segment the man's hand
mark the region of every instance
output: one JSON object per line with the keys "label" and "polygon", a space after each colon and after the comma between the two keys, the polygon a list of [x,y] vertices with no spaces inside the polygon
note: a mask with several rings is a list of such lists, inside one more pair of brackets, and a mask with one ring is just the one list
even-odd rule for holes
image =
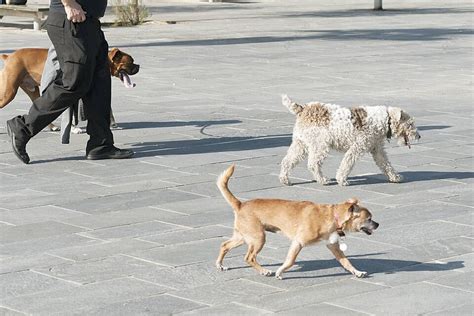
{"label": "man's hand", "polygon": [[64,6],[67,17],[67,19],[73,22],[74,23],[80,23],[85,21],[86,19],[86,13],[78,3],[74,0],[61,0]]}

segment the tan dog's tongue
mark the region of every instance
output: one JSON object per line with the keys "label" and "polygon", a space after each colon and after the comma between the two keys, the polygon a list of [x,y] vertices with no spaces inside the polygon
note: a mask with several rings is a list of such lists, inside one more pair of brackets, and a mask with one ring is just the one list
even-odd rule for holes
{"label": "tan dog's tongue", "polygon": [[126,88],[132,88],[136,86],[136,84],[132,82],[129,76],[126,72],[122,71],[120,73],[120,77],[123,83]]}

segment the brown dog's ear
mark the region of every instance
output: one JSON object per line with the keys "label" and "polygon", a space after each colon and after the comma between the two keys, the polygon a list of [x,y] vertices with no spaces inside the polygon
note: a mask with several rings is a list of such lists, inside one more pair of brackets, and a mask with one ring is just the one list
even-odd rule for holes
{"label": "brown dog's ear", "polygon": [[110,60],[115,62],[119,60],[123,56],[118,48],[112,48],[109,52],[109,58]]}

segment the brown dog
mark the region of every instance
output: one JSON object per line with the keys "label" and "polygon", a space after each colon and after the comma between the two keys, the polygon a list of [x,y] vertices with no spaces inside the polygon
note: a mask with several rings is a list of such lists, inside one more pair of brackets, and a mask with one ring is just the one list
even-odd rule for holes
{"label": "brown dog", "polygon": [[230,166],[220,177],[217,182],[218,187],[225,199],[233,208],[235,215],[234,232],[232,238],[222,243],[219,255],[216,262],[216,267],[221,270],[228,270],[222,264],[225,255],[232,249],[241,245],[245,242],[249,247],[245,258],[246,262],[257,270],[261,275],[270,276],[273,272],[264,268],[257,262],[256,257],[265,244],[265,231],[276,232],[280,231],[292,241],[286,260],[276,273],[277,279],[282,279],[282,274],[294,264],[297,256],[303,247],[317,242],[321,240],[334,240],[326,245],[342,266],[349,272],[358,277],[365,277],[367,273],[354,268],[340,247],[337,236],[344,236],[344,232],[357,232],[362,231],[369,235],[380,225],[373,221],[371,213],[365,208],[359,205],[358,200],[352,199],[340,204],[317,204],[307,201],[295,201],[275,199],[257,199],[241,202],[229,191],[227,184],[234,171],[234,166]]}
{"label": "brown dog", "polygon": [[[41,78],[48,53],[48,49],[38,48],[25,48],[20,49],[9,55],[4,54],[0,55],[0,58],[4,60],[4,67],[0,75],[0,108],[4,107],[12,101],[16,95],[20,87],[30,98],[33,101],[40,96],[40,88]],[[135,64],[132,57],[116,48],[112,48],[108,54],[111,75],[120,79],[126,87],[133,87],[129,76],[136,74],[139,70],[139,65]],[[111,111],[111,126],[115,126],[115,120]]]}

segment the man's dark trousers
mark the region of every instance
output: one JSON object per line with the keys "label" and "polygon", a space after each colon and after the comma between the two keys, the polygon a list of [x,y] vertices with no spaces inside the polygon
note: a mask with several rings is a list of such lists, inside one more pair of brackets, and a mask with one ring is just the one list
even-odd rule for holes
{"label": "man's dark trousers", "polygon": [[65,14],[51,11],[47,20],[47,32],[56,50],[62,73],[58,77],[45,91],[41,97],[35,100],[27,115],[19,116],[12,120],[14,131],[18,138],[26,142],[58,117],[63,111],[82,98],[88,120],[87,131],[90,137],[86,149],[86,154],[93,149],[113,145],[113,137],[110,127],[111,97],[111,84],[110,69],[108,63],[108,44],[101,29],[100,21],[93,17],[87,17],[83,23],[74,23],[68,20]]}

